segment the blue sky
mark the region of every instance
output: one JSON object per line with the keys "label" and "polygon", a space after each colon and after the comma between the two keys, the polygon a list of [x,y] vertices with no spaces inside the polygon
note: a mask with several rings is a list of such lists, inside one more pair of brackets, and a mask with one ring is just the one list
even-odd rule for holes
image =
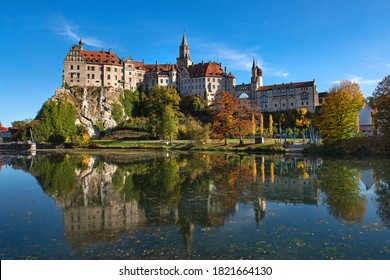
{"label": "blue sky", "polygon": [[3,55],[0,64],[0,122],[9,127],[12,121],[35,117],[42,104],[54,94],[54,89],[61,86],[63,60],[72,45],[82,37],[86,44],[85,49],[112,49],[121,57],[131,56],[136,60],[144,59],[146,63],[158,63],[175,62],[184,29],[190,46],[192,59],[196,62],[217,60],[237,77],[237,84],[250,81],[250,67],[254,57],[263,71],[264,84],[285,83],[300,81],[316,80],[318,91],[325,91],[340,80],[346,79],[358,82],[365,96],[370,96],[378,83],[390,73],[390,0],[329,0],[325,1],[311,0],[294,0],[186,1],[77,1],[5,1],[2,5],[0,20],[0,50]]}

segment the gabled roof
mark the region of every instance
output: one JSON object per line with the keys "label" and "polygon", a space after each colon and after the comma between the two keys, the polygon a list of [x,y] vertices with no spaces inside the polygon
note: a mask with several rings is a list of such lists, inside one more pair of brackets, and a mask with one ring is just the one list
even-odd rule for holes
{"label": "gabled roof", "polygon": [[309,87],[313,87],[315,82],[313,81],[308,81],[306,82],[300,82],[283,84],[279,84],[269,85],[258,87],[256,91],[262,91],[271,90],[275,88],[279,89],[282,88],[294,88]]}
{"label": "gabled roof", "polygon": [[92,51],[81,50],[81,53],[88,64],[89,63],[102,64],[106,64],[121,65],[121,61],[117,55],[114,52]]}
{"label": "gabled roof", "polygon": [[188,71],[191,77],[211,77],[226,76],[225,72],[222,68],[220,64],[213,62],[210,62],[206,63],[200,63],[192,65],[188,67]]}
{"label": "gabled roof", "polygon": [[228,72],[230,73],[226,76],[229,78],[235,78],[233,74],[231,73],[233,72]]}

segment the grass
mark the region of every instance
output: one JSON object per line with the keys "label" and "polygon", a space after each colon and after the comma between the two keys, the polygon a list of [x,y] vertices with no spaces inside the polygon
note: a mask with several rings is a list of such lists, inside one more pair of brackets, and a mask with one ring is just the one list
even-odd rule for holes
{"label": "grass", "polygon": [[284,153],[284,148],[280,145],[275,144],[274,139],[266,139],[264,144],[255,144],[253,139],[245,139],[244,144],[240,145],[239,139],[229,139],[226,146],[223,141],[218,141],[212,140],[204,144],[196,144],[189,140],[174,140],[171,145],[169,141],[153,140],[128,141],[114,140],[94,140],[93,143],[95,148],[132,149],[144,149],[167,150],[185,150],[208,151],[246,151],[270,153]]}

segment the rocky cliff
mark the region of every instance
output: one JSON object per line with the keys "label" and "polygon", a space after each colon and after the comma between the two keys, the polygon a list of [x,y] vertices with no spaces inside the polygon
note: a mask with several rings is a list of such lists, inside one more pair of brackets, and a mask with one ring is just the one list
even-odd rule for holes
{"label": "rocky cliff", "polygon": [[99,137],[101,128],[106,131],[114,128],[117,124],[112,115],[111,106],[115,103],[120,103],[120,96],[123,92],[120,90],[116,90],[111,87],[73,87],[69,89],[61,88],[55,90],[55,94],[50,100],[65,100],[69,101],[75,105],[77,109],[77,117],[76,124],[80,124],[85,127],[91,137],[94,138]]}

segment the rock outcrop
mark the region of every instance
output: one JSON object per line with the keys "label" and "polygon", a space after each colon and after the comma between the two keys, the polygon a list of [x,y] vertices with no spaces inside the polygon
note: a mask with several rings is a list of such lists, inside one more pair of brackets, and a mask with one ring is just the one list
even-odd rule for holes
{"label": "rock outcrop", "polygon": [[108,131],[117,126],[117,124],[112,115],[111,106],[115,103],[120,104],[120,96],[123,92],[110,87],[73,87],[69,89],[61,88],[55,90],[55,94],[50,100],[67,100],[76,106],[77,110],[77,117],[76,124],[81,124],[87,131],[90,137],[93,138],[99,137],[101,129]]}

